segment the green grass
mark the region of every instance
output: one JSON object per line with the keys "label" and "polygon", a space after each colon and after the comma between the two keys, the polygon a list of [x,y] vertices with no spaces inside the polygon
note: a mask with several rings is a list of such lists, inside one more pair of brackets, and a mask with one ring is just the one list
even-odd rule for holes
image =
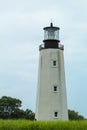
{"label": "green grass", "polygon": [[0,130],[87,130],[87,121],[69,121],[63,122],[65,121],[61,122],[63,121],[54,121],[56,122],[52,121],[46,122],[39,121],[35,121],[21,120],[0,120]]}

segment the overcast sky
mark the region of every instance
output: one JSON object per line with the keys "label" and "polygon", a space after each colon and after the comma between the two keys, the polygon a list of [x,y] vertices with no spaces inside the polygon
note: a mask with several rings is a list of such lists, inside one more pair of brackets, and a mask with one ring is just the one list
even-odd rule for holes
{"label": "overcast sky", "polygon": [[35,111],[36,97],[37,81],[38,71],[39,45],[42,44],[43,39],[44,35],[43,31],[43,27],[48,26],[50,23],[52,18],[54,25],[60,27],[60,38],[61,44],[63,44],[65,48],[64,52],[65,66],[66,82],[67,96],[68,108],[77,111],[81,114],[87,117],[87,101],[86,103],[87,95],[87,1],[85,0],[42,0],[44,1],[39,0],[35,1],[36,0],[0,0],[0,97],[4,96],[4,95],[13,97],[18,98],[23,101],[22,108],[24,109],[28,108]]}

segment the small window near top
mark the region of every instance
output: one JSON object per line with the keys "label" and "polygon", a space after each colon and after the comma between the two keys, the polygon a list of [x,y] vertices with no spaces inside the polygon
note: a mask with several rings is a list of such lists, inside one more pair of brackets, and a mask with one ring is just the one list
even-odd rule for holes
{"label": "small window near top", "polygon": [[54,117],[57,118],[58,116],[58,112],[54,112]]}
{"label": "small window near top", "polygon": [[54,92],[58,91],[57,90],[57,86],[54,86]]}
{"label": "small window near top", "polygon": [[53,66],[56,66],[56,60],[53,61]]}

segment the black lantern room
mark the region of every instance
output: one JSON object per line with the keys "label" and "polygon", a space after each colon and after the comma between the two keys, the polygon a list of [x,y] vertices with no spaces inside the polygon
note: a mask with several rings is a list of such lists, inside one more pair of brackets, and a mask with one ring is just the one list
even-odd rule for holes
{"label": "black lantern room", "polygon": [[50,48],[55,49],[59,49],[64,50],[64,46],[58,43],[60,42],[59,39],[59,29],[61,28],[53,26],[53,23],[50,23],[50,26],[48,26],[44,28],[43,27],[44,33],[44,39],[43,42],[45,43],[39,46],[39,50],[46,49],[52,49]]}
{"label": "black lantern room", "polygon": [[58,48],[58,43],[60,42],[59,39],[59,27],[57,27],[53,26],[53,23],[51,23],[50,26],[44,28],[44,38],[43,42],[45,43],[45,48]]}

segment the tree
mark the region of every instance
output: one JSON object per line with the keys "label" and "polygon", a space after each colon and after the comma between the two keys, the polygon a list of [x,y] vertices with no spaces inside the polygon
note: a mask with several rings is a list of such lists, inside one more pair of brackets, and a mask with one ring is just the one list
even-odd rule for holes
{"label": "tree", "polygon": [[11,115],[11,119],[19,119],[19,118],[23,119],[34,120],[35,119],[35,115],[34,112],[30,111],[32,110],[26,109],[25,111],[20,109],[18,109],[14,111]]}
{"label": "tree", "polygon": [[31,110],[27,109],[25,111],[21,109],[20,109],[22,102],[21,100],[15,98],[4,96],[0,99],[0,118],[7,119],[19,119],[20,118],[25,119],[34,120],[35,116],[35,115]]}
{"label": "tree", "polygon": [[85,120],[84,116],[78,114],[78,112],[76,112],[73,110],[68,110],[69,121],[70,120]]}
{"label": "tree", "polygon": [[26,109],[25,114],[25,118],[30,120],[34,120],[35,118],[35,113],[28,109]]}
{"label": "tree", "polygon": [[13,119],[25,119],[25,111],[20,109],[16,109],[11,115],[10,118]]}
{"label": "tree", "polygon": [[22,104],[21,100],[15,98],[4,96],[0,99],[0,117],[7,118],[11,116],[13,112],[21,107],[21,102]]}
{"label": "tree", "polygon": [[20,107],[21,107],[21,103],[23,103],[18,99],[15,98],[4,96],[0,99],[0,112],[4,113],[2,112],[7,113],[10,115],[13,113],[11,112],[13,112]]}

